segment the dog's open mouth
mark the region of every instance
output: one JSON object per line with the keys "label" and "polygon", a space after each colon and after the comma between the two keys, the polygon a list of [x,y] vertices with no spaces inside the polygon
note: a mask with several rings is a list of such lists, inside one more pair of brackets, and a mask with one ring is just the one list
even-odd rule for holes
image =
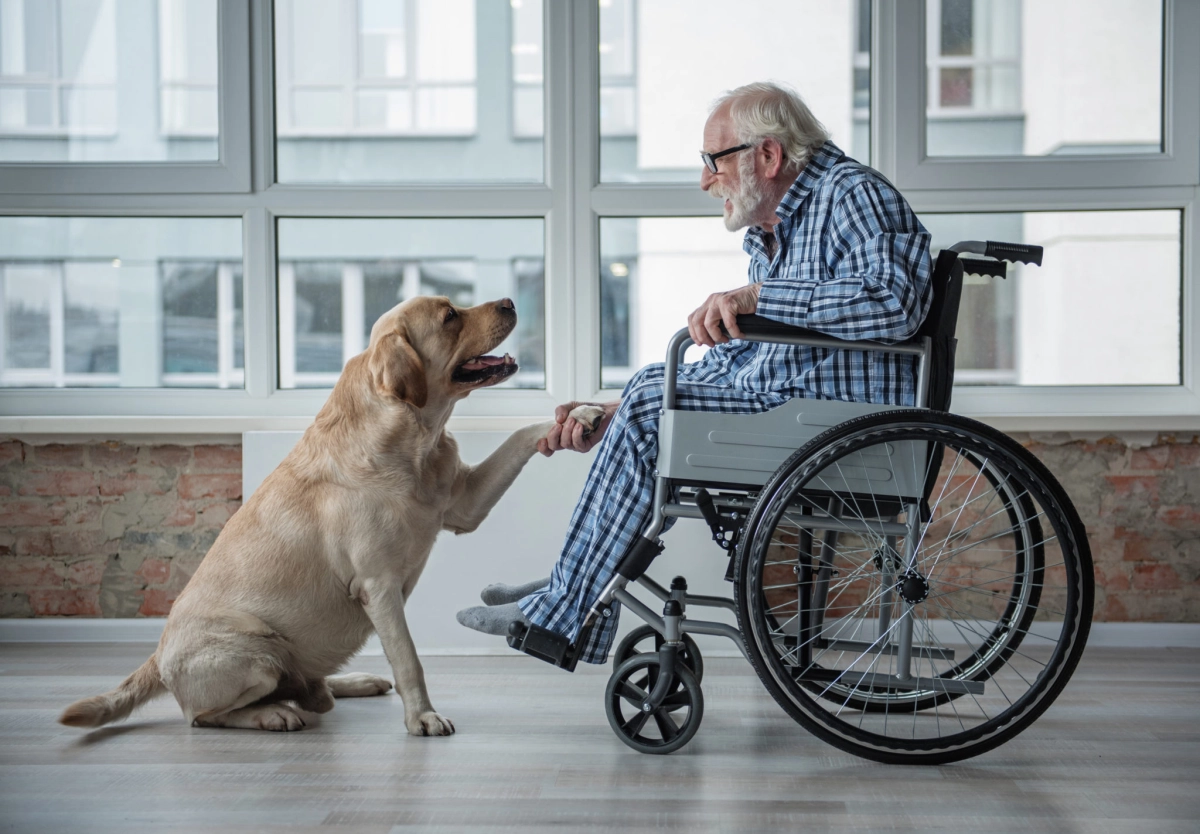
{"label": "dog's open mouth", "polygon": [[514,374],[518,370],[518,365],[512,357],[507,353],[502,356],[483,355],[472,357],[455,368],[452,377],[453,381],[464,384],[475,385],[486,383],[498,382]]}

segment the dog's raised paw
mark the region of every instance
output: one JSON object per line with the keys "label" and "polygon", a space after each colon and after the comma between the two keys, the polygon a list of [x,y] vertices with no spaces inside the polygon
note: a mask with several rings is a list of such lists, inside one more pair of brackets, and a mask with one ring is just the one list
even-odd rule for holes
{"label": "dog's raised paw", "polygon": [[569,415],[573,419],[578,422],[585,426],[585,437],[598,429],[604,417],[605,413],[602,407],[594,405],[581,405],[572,410]]}
{"label": "dog's raised paw", "polygon": [[417,736],[447,736],[456,732],[453,724],[448,718],[432,711],[419,714],[413,721],[406,721],[406,726],[409,734]]}

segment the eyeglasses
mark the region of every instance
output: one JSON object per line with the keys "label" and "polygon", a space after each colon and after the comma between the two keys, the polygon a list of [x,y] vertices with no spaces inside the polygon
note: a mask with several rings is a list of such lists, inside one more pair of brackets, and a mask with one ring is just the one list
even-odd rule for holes
{"label": "eyeglasses", "polygon": [[742,144],[714,153],[700,152],[701,157],[706,167],[713,173],[718,173],[718,168],[715,160],[725,156],[753,147],[749,144]]}

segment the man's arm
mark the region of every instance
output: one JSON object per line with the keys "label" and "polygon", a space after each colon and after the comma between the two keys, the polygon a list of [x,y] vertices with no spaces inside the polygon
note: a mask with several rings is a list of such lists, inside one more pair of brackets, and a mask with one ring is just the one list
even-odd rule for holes
{"label": "man's arm", "polygon": [[809,262],[800,264],[801,274],[762,282],[756,311],[762,316],[850,340],[902,341],[914,335],[924,318],[931,298],[929,237],[899,194],[884,183],[867,181],[855,184],[831,210],[823,263]]}

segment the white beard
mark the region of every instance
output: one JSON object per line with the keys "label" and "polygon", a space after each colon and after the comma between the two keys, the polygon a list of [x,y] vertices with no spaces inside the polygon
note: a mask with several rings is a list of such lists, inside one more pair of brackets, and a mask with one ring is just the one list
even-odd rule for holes
{"label": "white beard", "polygon": [[728,200],[730,206],[725,209],[724,223],[728,231],[737,231],[754,223],[755,219],[761,212],[768,198],[754,169],[752,156],[746,155],[743,160],[739,160],[739,183],[736,191],[730,193],[716,186],[710,187],[710,191],[716,198]]}

